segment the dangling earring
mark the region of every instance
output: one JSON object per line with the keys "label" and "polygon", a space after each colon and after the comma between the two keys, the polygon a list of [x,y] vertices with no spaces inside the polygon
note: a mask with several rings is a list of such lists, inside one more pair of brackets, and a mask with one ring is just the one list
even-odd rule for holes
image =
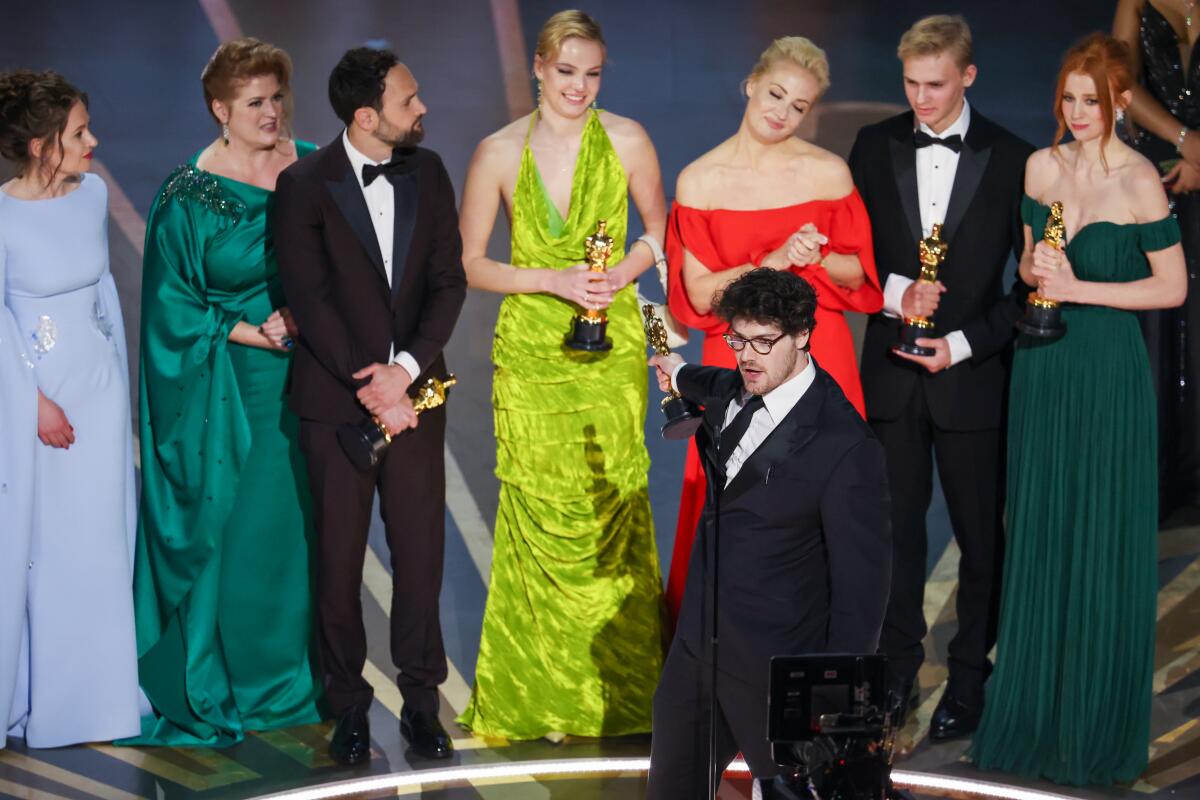
{"label": "dangling earring", "polygon": [[1123,124],[1125,119],[1125,112],[1123,108],[1118,108],[1116,112],[1116,121],[1118,125]]}
{"label": "dangling earring", "polygon": [[229,134],[229,127],[227,123],[222,123],[222,137],[224,145],[228,146],[230,141]]}
{"label": "dangling earring", "polygon": [[598,100],[594,99],[591,105],[591,109],[595,111],[596,110],[598,110]]}
{"label": "dangling earring", "polygon": [[540,110],[543,102],[543,82],[540,78],[537,82],[537,105]]}

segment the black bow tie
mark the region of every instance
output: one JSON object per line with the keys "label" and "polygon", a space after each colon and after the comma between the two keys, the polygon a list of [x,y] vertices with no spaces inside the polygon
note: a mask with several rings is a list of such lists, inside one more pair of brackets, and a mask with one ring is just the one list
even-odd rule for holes
{"label": "black bow tie", "polygon": [[933,145],[941,145],[957,153],[961,152],[963,141],[961,135],[956,134],[943,138],[938,138],[930,135],[919,129],[914,132],[913,136],[915,147],[918,149]]}
{"label": "black bow tie", "polygon": [[381,176],[386,176],[390,181],[395,176],[413,171],[416,167],[414,156],[417,148],[406,147],[393,149],[391,161],[381,164],[364,164],[362,168],[362,178],[364,187],[370,186],[375,179]]}

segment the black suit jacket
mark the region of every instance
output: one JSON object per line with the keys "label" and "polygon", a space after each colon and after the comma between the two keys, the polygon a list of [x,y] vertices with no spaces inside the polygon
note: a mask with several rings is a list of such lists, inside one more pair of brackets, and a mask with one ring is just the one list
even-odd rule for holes
{"label": "black suit jacket", "polygon": [[730,401],[744,389],[737,370],[687,365],[677,375],[679,392],[706,407],[703,424],[696,435],[710,488],[693,549],[677,633],[692,652],[707,661],[711,609],[706,590],[709,559],[704,556],[715,525],[719,524],[719,669],[752,684],[766,686],[771,655],[825,652],[872,653],[876,650],[889,590],[891,561],[890,506],[883,448],[832,378],[818,367],[815,381],[789,413],[751,455],[726,489],[724,469],[717,456],[716,439]]}
{"label": "black suit jacket", "polygon": [[393,342],[396,352],[408,351],[421,367],[414,386],[430,374],[446,372],[441,353],[450,336],[465,298],[466,285],[453,186],[438,155],[420,147],[410,156],[410,170],[393,178],[395,201],[393,280],[390,286],[366,202],[340,138],[287,168],[277,179],[272,229],[282,282],[289,306],[302,332],[290,379],[290,406],[299,417],[333,423],[354,422],[365,414],[354,394],[364,382],[353,379],[353,373],[374,362],[386,363]]}
{"label": "black suit jacket", "polygon": [[[1002,426],[1010,347],[1027,291],[1020,280],[1007,290],[1002,279],[1010,254],[1019,258],[1024,245],[1020,208],[1025,163],[1033,147],[994,123],[973,107],[941,234],[950,249],[938,275],[947,288],[933,317],[939,335],[962,329],[972,350],[971,359],[937,374],[890,354],[902,321],[877,312],[869,320],[864,343],[861,368],[867,414],[869,419],[895,420],[905,408],[918,380],[923,381],[929,408],[935,424],[948,430],[978,430]],[[918,242],[922,237],[918,196],[912,111],[860,129],[849,158],[850,168],[871,220],[876,262],[881,284],[893,273],[913,279],[919,277]]]}

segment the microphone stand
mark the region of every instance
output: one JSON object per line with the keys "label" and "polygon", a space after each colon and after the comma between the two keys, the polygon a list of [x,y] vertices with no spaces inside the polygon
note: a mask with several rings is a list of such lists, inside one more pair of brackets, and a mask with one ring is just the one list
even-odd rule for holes
{"label": "microphone stand", "polygon": [[[718,622],[720,511],[720,497],[725,477],[723,465],[717,463],[712,477],[723,483],[718,487],[713,480],[708,480],[707,488],[713,515],[710,538],[706,525],[705,536],[706,551],[711,537],[711,568],[707,571],[711,581],[710,644],[711,665],[709,678],[710,706],[709,710],[708,755],[709,763],[708,800],[716,800],[723,771],[717,760],[717,711],[718,649],[719,645]],[[714,444],[719,455],[720,449],[720,433]]]}

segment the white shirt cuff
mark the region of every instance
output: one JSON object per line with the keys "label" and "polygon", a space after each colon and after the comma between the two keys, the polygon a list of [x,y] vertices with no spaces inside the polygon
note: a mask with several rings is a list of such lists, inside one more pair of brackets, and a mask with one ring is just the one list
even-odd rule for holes
{"label": "white shirt cuff", "polygon": [[883,311],[885,315],[897,318],[903,317],[902,304],[903,293],[916,281],[894,273],[888,276],[884,289],[884,296]]}
{"label": "white shirt cuff", "polygon": [[671,387],[677,392],[679,391],[676,379],[679,372],[683,367],[687,366],[687,362],[682,362],[673,370],[670,376]]}
{"label": "white shirt cuff", "polygon": [[390,362],[393,365],[397,365],[403,368],[409,375],[411,381],[415,381],[416,377],[420,374],[420,369],[418,364],[411,354],[406,351],[401,351],[393,356]]}
{"label": "white shirt cuff", "polygon": [[964,333],[960,330],[956,330],[949,333],[945,336],[950,352],[951,366],[957,365],[959,363],[972,357],[972,350],[968,341]]}

